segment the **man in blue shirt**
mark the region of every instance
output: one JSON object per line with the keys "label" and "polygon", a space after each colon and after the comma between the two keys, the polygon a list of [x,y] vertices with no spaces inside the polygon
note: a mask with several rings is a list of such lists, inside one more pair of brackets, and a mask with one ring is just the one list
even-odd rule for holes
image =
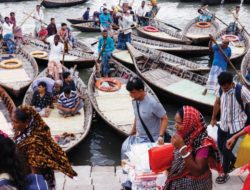
{"label": "man in blue shirt", "polygon": [[212,15],[208,14],[209,13],[205,13],[200,9],[198,9],[198,13],[200,14],[198,18],[198,21],[201,22],[211,22],[212,18]]}
{"label": "man in blue shirt", "polygon": [[83,20],[89,20],[90,9],[89,6],[85,12],[84,12],[83,16]]}
{"label": "man in blue shirt", "polygon": [[108,36],[108,32],[107,30],[103,30],[102,34],[104,35],[99,39],[98,48],[98,52],[101,56],[101,73],[103,77],[108,77],[109,72],[110,68],[109,65],[109,61],[111,57],[112,53],[115,48],[113,39],[112,38]]}
{"label": "man in blue shirt", "polygon": [[[213,45],[212,47],[212,41],[214,40],[210,34],[210,36],[209,49],[214,53],[214,57],[208,79],[206,87],[204,91],[203,90],[203,95],[206,95],[208,89],[209,90],[213,90],[215,93],[217,89],[218,91],[218,79],[217,79],[221,72],[226,71],[227,69],[227,60],[222,53],[218,45]],[[225,39],[220,46],[223,51],[228,58],[232,57],[231,56],[231,48],[227,46],[229,45],[229,39]]]}
{"label": "man in blue shirt", "polygon": [[113,22],[112,17],[111,19],[110,12],[109,14],[107,8],[104,8],[103,10],[103,14],[102,12],[100,16],[99,20],[100,19],[101,28],[102,32],[104,30],[109,30],[107,31],[111,30],[111,25]]}

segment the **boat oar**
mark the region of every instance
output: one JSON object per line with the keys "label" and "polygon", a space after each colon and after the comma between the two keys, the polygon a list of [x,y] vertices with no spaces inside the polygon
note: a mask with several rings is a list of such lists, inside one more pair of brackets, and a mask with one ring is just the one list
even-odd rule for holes
{"label": "boat oar", "polygon": [[27,15],[35,20],[39,21],[40,23],[45,25],[48,26],[48,24],[32,16],[25,12],[23,12],[23,14]]}
{"label": "boat oar", "polygon": [[100,76],[100,69],[99,64],[101,57],[102,53],[105,51],[107,43],[106,44],[106,40],[105,40],[102,48],[98,56],[98,59],[96,61],[96,66],[95,64],[96,70],[96,74]]}
{"label": "boat oar", "polygon": [[138,25],[134,25],[134,26],[124,29],[121,30],[114,33],[114,35],[116,35],[121,32],[124,32],[128,30],[138,28],[140,26]]}
{"label": "boat oar", "polygon": [[143,18],[157,21],[162,23],[177,30],[177,31],[181,31],[183,30],[177,27],[167,23],[161,20],[154,18],[146,17],[144,16]]}
{"label": "boat oar", "polygon": [[250,38],[250,34],[249,33],[241,23],[239,20],[240,19],[237,19],[232,11],[228,10],[233,16],[238,23],[239,23],[242,28],[246,33]]}
{"label": "boat oar", "polygon": [[229,57],[227,57],[227,56],[223,50],[219,44],[218,46],[218,44],[211,34],[210,35],[211,40],[215,43],[224,57],[229,64],[239,77],[240,81],[247,86],[248,86],[241,74],[242,73],[239,73],[231,61]]}
{"label": "boat oar", "polygon": [[222,20],[216,16],[216,15],[212,13],[208,10],[202,7],[201,9],[208,13],[212,15],[218,20],[226,26],[228,26],[228,24],[227,24]]}
{"label": "boat oar", "polygon": [[[20,27],[29,19],[36,9],[35,7],[28,15],[27,13],[27,16],[20,25],[19,27]],[[43,1],[44,0],[42,0],[40,4],[41,5]]]}
{"label": "boat oar", "polygon": [[94,42],[90,45],[93,46],[98,43],[99,40],[98,40]]}

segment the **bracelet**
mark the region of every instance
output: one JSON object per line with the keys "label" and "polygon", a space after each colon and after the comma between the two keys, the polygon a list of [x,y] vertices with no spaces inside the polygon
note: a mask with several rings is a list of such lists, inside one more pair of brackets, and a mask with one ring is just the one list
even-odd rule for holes
{"label": "bracelet", "polygon": [[183,159],[187,158],[191,153],[189,151],[186,155],[182,156]]}
{"label": "bracelet", "polygon": [[187,145],[183,145],[178,151],[180,152],[178,153],[181,153],[183,149],[187,148]]}

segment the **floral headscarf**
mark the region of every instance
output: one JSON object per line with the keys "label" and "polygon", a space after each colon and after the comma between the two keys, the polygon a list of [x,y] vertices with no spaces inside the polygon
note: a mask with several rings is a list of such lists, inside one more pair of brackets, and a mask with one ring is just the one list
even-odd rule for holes
{"label": "floral headscarf", "polygon": [[30,122],[24,132],[15,136],[15,141],[17,145],[18,150],[24,154],[27,160],[27,163],[32,167],[44,169],[48,168],[60,171],[72,178],[73,177],[78,175],[72,168],[65,153],[62,149],[53,139],[50,134],[49,128],[38,113],[30,106],[24,105],[19,107],[19,108],[30,117]]}

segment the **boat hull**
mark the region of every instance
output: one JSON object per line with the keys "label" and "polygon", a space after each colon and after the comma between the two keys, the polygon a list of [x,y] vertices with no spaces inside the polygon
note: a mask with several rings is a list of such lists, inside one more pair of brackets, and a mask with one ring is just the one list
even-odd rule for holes
{"label": "boat hull", "polygon": [[68,2],[69,3],[63,2],[58,2],[48,1],[44,0],[42,3],[42,7],[43,6],[46,8],[52,8],[65,7],[69,7],[85,3],[87,0],[83,0]]}

